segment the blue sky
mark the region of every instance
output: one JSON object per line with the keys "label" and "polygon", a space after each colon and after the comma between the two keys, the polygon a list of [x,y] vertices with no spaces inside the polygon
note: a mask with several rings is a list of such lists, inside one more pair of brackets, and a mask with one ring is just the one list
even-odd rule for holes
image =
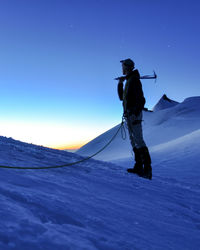
{"label": "blue sky", "polygon": [[1,50],[0,71],[1,94],[0,103],[0,135],[7,136],[29,142],[56,148],[63,148],[77,147],[87,142],[121,121],[122,107],[116,92],[117,82],[112,79],[122,74],[119,60],[132,57],[141,74],[151,74],[154,69],[159,77],[157,82],[146,80],[142,82],[148,108],[152,108],[161,96],[165,93],[171,98],[182,102],[186,97],[199,95],[200,42],[199,27],[200,22],[199,17],[200,5],[199,1],[187,1],[171,0],[167,1],[127,0],[72,0],[28,0],[12,0],[6,1],[0,0],[0,46]]}

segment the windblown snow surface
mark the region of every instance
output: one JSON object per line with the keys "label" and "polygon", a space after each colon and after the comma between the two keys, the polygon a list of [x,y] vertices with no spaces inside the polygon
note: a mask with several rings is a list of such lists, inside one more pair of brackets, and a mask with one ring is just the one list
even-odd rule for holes
{"label": "windblown snow surface", "polygon": [[[127,173],[126,168],[132,166],[133,162],[130,150],[129,139],[122,140],[120,133],[108,148],[97,157],[98,160],[90,160],[66,168],[43,170],[17,170],[0,168],[0,249],[17,249],[21,250],[44,249],[58,250],[75,249],[111,249],[115,250],[122,249],[153,249],[199,249],[200,245],[200,140],[200,97],[192,97],[173,107],[153,112],[144,112],[144,135],[152,156],[153,177],[151,181]],[[59,165],[80,160],[82,156],[64,151],[50,149],[16,141],[11,138],[0,137],[0,164],[14,166],[40,166]],[[118,125],[83,147],[77,153],[84,155],[89,155],[100,149],[109,140],[119,127]]]}

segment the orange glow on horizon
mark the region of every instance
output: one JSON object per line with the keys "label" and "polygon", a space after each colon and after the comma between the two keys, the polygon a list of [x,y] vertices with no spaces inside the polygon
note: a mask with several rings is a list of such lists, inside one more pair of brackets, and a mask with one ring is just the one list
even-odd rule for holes
{"label": "orange glow on horizon", "polygon": [[85,142],[86,143],[74,144],[64,145],[58,146],[54,146],[51,148],[62,150],[77,150],[83,146],[83,145],[87,143]]}

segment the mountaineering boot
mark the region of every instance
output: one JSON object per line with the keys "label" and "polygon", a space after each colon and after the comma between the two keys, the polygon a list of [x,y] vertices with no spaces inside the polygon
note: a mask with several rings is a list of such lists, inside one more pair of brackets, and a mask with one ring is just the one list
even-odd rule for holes
{"label": "mountaineering boot", "polygon": [[139,150],[135,147],[133,149],[135,156],[135,164],[133,168],[128,169],[126,170],[130,173],[133,173],[139,175],[139,176],[143,176],[143,175],[144,170],[143,169],[142,158],[141,158]]}
{"label": "mountaineering boot", "polygon": [[143,147],[139,149],[141,157],[142,157],[142,161],[144,165],[144,168],[143,177],[151,180],[152,178],[152,174],[151,159],[148,148],[147,147]]}

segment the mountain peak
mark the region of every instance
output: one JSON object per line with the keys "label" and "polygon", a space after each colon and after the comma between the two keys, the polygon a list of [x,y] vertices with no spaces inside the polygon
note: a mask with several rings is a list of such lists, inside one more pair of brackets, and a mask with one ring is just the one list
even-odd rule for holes
{"label": "mountain peak", "polygon": [[168,98],[166,94],[164,94],[160,99],[156,105],[154,106],[153,110],[154,112],[165,109],[170,108],[178,104],[179,102],[173,100],[169,98]]}

